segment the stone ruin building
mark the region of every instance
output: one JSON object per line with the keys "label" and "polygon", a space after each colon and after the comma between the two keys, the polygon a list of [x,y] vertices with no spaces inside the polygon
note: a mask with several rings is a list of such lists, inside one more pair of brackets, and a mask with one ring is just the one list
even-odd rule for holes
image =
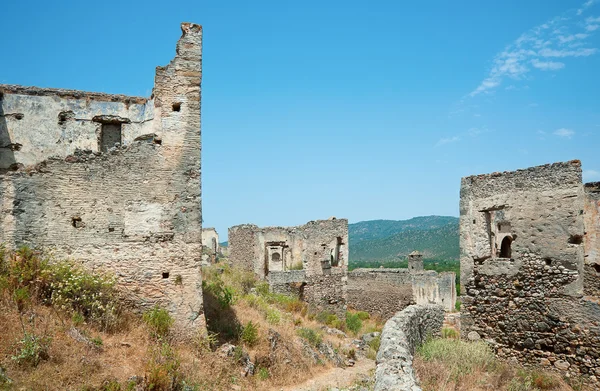
{"label": "stone ruin building", "polygon": [[229,240],[230,262],[234,265],[253,272],[258,278],[268,281],[271,290],[280,293],[292,293],[319,309],[333,312],[344,316],[346,307],[346,293],[348,258],[348,219],[331,219],[312,221],[297,227],[268,227],[260,228],[255,225],[248,224],[231,227],[228,233]]}
{"label": "stone ruin building", "polygon": [[600,227],[600,183],[582,184],[581,162],[570,161],[509,172],[470,176],[462,179],[460,208],[461,290],[461,333],[472,339],[484,338],[494,344],[499,355],[526,363],[552,367],[572,375],[589,375],[592,380],[600,376],[600,265],[598,234]]}
{"label": "stone ruin building", "polygon": [[451,272],[438,273],[434,271],[424,271],[423,255],[415,251],[408,255],[408,268],[361,268],[352,270],[348,274],[347,303],[354,309],[364,311],[377,315],[384,320],[388,319],[411,304],[439,304],[447,311],[455,310],[456,294],[455,273]]}
{"label": "stone ruin building", "polygon": [[200,128],[202,27],[198,25],[183,22],[176,56],[167,66],[157,67],[152,95],[148,98],[58,89],[0,85],[0,192],[2,207],[0,218],[0,240],[10,248],[26,245],[48,251],[56,258],[76,260],[91,269],[104,269],[115,274],[129,301],[145,309],[159,303],[167,308],[181,327],[201,327],[204,322],[202,302],[200,263],[202,240],[200,176]]}
{"label": "stone ruin building", "polygon": [[202,262],[206,265],[213,264],[217,261],[217,257],[221,254],[219,243],[219,237],[217,232],[215,228],[202,228]]}

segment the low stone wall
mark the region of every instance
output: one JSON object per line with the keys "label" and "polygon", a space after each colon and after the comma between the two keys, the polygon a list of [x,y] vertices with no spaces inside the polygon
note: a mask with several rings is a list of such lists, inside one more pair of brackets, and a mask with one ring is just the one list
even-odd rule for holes
{"label": "low stone wall", "polygon": [[303,292],[303,297],[304,301],[322,311],[327,311],[337,314],[341,319],[345,319],[346,303],[346,293],[347,275],[341,274],[332,274],[330,275],[323,275],[307,276]]}
{"label": "low stone wall", "polygon": [[384,320],[391,318],[394,314],[412,304],[416,304],[413,298],[412,276],[407,269],[361,269],[352,270],[348,275],[348,305],[356,310],[365,311],[372,315],[378,316]]}
{"label": "low stone wall", "polygon": [[375,391],[399,391],[404,390],[421,391],[412,367],[413,357],[415,348],[420,345],[428,335],[434,336],[439,334],[444,320],[444,310],[442,306],[433,304],[427,305],[411,305],[388,320],[385,325],[381,337],[381,345],[376,357],[377,365],[375,375]]}
{"label": "low stone wall", "polygon": [[306,279],[306,274],[304,270],[292,270],[290,271],[270,272],[267,277],[269,285],[271,291],[277,293],[290,295],[301,296]]}
{"label": "low stone wall", "polygon": [[413,272],[409,269],[401,268],[359,268],[348,272],[348,295],[347,302],[350,307],[356,310],[365,311],[378,316],[385,321],[411,304],[439,304],[449,311],[454,311],[456,300],[455,273],[450,272],[438,273],[430,270]]}

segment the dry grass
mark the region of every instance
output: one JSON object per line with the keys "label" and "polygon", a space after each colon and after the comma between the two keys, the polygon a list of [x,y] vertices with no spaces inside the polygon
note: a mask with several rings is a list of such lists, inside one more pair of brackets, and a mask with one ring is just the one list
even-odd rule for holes
{"label": "dry grass", "polygon": [[[17,343],[23,335],[18,312],[4,301],[0,306],[0,366],[4,367],[15,389],[50,390],[81,389],[100,389],[102,385],[113,379],[124,387],[132,376],[148,377],[153,353],[161,343],[151,336],[151,332],[139,317],[132,315],[128,328],[111,334],[105,333],[85,325],[77,327],[86,335],[102,339],[102,348],[98,349],[91,345],[77,341],[66,333],[72,326],[72,321],[63,319],[49,307],[37,305],[32,308],[37,318],[36,330],[52,337],[48,360],[42,362],[36,367],[20,365],[10,358],[18,352]],[[241,367],[234,357],[223,357],[219,352],[201,348],[197,344],[170,342],[179,364],[178,371],[187,384],[193,385],[199,390],[218,390],[229,389],[234,383],[246,390],[256,390],[298,383],[317,373],[327,369],[327,365],[315,365],[303,352],[291,321],[275,326],[269,324],[259,312],[243,303],[234,306],[234,312],[240,321],[253,320],[258,326],[258,341],[254,347],[243,347],[253,362],[257,362],[269,376],[265,380],[255,376],[243,377]],[[272,355],[268,335],[268,329],[274,329],[280,336],[277,349]]]}
{"label": "dry grass", "polygon": [[495,358],[490,348],[483,342],[467,342],[456,339],[435,339],[427,342],[420,348],[415,356],[414,366],[424,391],[482,391],[486,390],[503,391],[534,391],[543,390],[566,391],[583,391],[588,389],[580,385],[572,387],[568,384],[557,374],[536,369],[527,369],[517,366],[504,363]]}
{"label": "dry grass", "polygon": [[[295,330],[298,326],[311,328],[320,332],[322,325],[308,318],[305,305],[293,299],[275,296],[270,298],[267,308],[255,305],[244,298],[256,283],[250,275],[228,269],[222,274],[209,269],[206,274],[210,279],[219,276],[233,293],[230,304],[227,297],[205,297],[205,302],[210,304],[221,334],[217,339],[220,343],[229,342],[242,347],[257,366],[255,375],[245,376],[238,356],[224,357],[212,339],[210,344],[205,336],[194,341],[178,342],[167,337],[160,337],[143,321],[141,316],[125,311],[120,316],[128,318],[120,323],[119,328],[106,332],[94,323],[85,324],[69,311],[58,312],[46,302],[33,298],[25,309],[17,307],[12,291],[0,288],[0,365],[12,382],[11,387],[15,389],[48,390],[126,390],[133,377],[155,382],[154,391],[182,389],[184,383],[188,390],[229,390],[235,384],[246,390],[260,390],[296,384],[329,369],[329,364],[316,363],[304,351],[304,347]],[[19,352],[19,342],[24,336],[24,326],[26,331],[52,338],[47,359],[41,361],[38,366],[24,365],[11,358]],[[258,334],[255,345],[247,346],[239,339],[239,326],[250,321],[257,326]],[[100,347],[74,339],[68,333],[75,326],[88,340],[95,339]],[[336,336],[323,334],[323,338],[339,348],[344,341]],[[277,348],[272,350],[271,342],[274,331],[278,335]]]}
{"label": "dry grass", "polygon": [[36,326],[37,332],[50,336],[52,340],[49,351],[49,359],[41,362],[36,368],[19,364],[10,358],[18,352],[18,342],[23,336],[19,314],[15,309],[10,307],[4,302],[0,306],[0,365],[6,368],[7,376],[12,379],[15,389],[50,390],[67,389],[85,385],[98,386],[107,380],[114,379],[125,383],[130,376],[144,374],[145,355],[149,346],[148,332],[138,323],[115,334],[100,332],[86,326],[78,327],[92,337],[100,337],[103,344],[102,349],[75,340],[66,333],[72,325],[59,317],[51,308],[38,305],[31,308],[30,314],[34,312],[37,319]]}

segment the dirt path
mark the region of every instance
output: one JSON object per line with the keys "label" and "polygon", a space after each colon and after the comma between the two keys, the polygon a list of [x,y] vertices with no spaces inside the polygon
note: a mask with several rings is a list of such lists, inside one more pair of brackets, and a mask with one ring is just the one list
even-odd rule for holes
{"label": "dirt path", "polygon": [[327,371],[323,372],[301,384],[290,386],[273,388],[269,391],[320,391],[335,387],[346,387],[353,384],[356,379],[361,375],[371,375],[370,371],[375,368],[375,361],[365,358],[361,358],[353,367],[341,368],[333,368]]}

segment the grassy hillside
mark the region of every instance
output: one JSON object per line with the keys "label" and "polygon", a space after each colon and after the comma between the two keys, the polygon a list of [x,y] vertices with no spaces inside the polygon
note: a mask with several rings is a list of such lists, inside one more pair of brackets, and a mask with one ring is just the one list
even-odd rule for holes
{"label": "grassy hillside", "polygon": [[[173,325],[173,320],[165,309],[155,307],[141,314],[125,304],[113,276],[96,271],[92,274],[75,263],[46,259],[39,253],[26,249],[7,253],[0,244],[0,390],[163,391],[280,390],[326,373],[335,366],[344,367],[349,359],[357,360],[358,353],[374,358],[378,346],[369,344],[359,353],[352,341],[363,334],[381,330],[382,324],[365,313],[347,312],[345,319],[326,312],[314,312],[298,298],[269,292],[268,284],[256,280],[253,275],[223,264],[203,268],[203,297],[208,333],[198,329],[198,334],[181,339]],[[329,333],[325,325],[339,329],[338,333]]]}
{"label": "grassy hillside", "polygon": [[446,216],[425,216],[402,221],[382,220],[365,221],[349,225],[349,237],[350,263],[369,261],[394,261],[404,259],[410,252],[417,250],[423,253],[425,259],[446,260],[457,260],[459,256],[459,241],[458,218]]}
{"label": "grassy hillside", "polygon": [[351,242],[358,242],[366,240],[383,239],[408,230],[429,230],[442,227],[449,225],[454,225],[458,226],[458,218],[449,216],[421,216],[406,220],[372,220],[349,224],[349,234]]}

